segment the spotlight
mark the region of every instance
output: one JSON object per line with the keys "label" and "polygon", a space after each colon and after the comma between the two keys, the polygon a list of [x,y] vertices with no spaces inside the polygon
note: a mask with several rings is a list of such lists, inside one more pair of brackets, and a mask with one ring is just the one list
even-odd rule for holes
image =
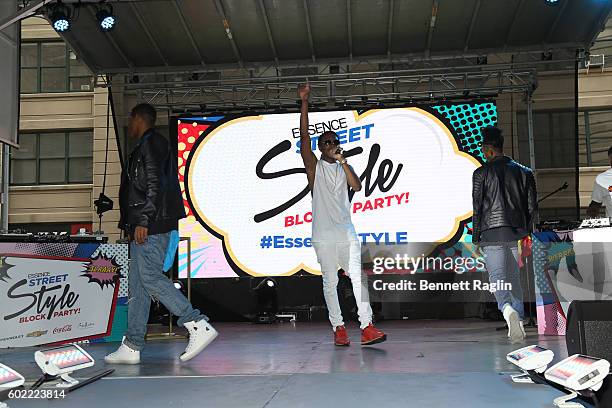
{"label": "spotlight", "polygon": [[276,286],[276,282],[271,278],[264,278],[254,289],[254,291],[265,290],[267,285],[268,288],[273,288]]}
{"label": "spotlight", "polygon": [[254,321],[256,323],[272,323],[276,321],[276,314],[278,311],[278,297],[276,287],[276,282],[270,278],[265,278],[253,289],[256,297],[256,313]]}
{"label": "spotlight", "polygon": [[106,5],[108,6],[103,6],[99,8],[96,14],[96,18],[100,27],[103,32],[107,32],[112,30],[115,26],[117,21],[116,17],[113,13],[112,5]]}
{"label": "spotlight", "polygon": [[179,281],[174,281],[173,283],[175,288],[182,291],[183,287],[183,284]]}
{"label": "spotlight", "polygon": [[49,6],[47,13],[53,27],[55,31],[59,33],[63,33],[69,30],[71,26],[71,14],[68,7],[62,4],[61,0],[57,0],[59,1],[55,4]]}
{"label": "spotlight", "polygon": [[545,3],[548,5],[556,5],[561,1],[559,0],[545,0]]}
{"label": "spotlight", "polygon": [[59,376],[64,381],[57,384],[57,387],[64,388],[72,387],[80,382],[72,378],[70,374],[78,370],[90,367],[94,365],[94,359],[80,347],[74,344],[57,347],[45,350],[35,351],[35,360],[37,364],[46,376],[54,377]]}

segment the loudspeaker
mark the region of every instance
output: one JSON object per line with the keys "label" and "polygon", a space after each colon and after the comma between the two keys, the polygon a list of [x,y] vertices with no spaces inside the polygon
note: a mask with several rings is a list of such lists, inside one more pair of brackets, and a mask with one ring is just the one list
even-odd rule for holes
{"label": "loudspeaker", "polygon": [[566,341],[568,355],[581,354],[604,359],[612,362],[612,300],[592,301],[580,301],[576,300],[571,302],[569,309],[567,318]]}

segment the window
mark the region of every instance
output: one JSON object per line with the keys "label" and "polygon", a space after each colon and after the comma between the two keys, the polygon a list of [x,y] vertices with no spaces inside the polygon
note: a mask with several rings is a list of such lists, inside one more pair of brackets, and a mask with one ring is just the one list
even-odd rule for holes
{"label": "window", "polygon": [[608,150],[612,145],[612,110],[590,110],[588,111],[580,112],[579,120],[580,134],[579,142],[580,144],[580,166],[609,166]]}
{"label": "window", "polygon": [[21,93],[57,92],[82,91],[93,91],[93,76],[85,65],[79,60],[74,52],[63,42],[49,42],[21,43]]}
{"label": "window", "polygon": [[[571,110],[561,111],[533,111],[533,128],[535,159],[535,165],[536,169],[555,168],[575,168],[575,118],[575,111]],[[527,115],[524,111],[517,115],[519,150],[520,161],[526,165],[530,165],[530,160]]]}
{"label": "window", "polygon": [[[536,160],[536,168],[561,168],[574,167],[575,137],[574,110],[569,111],[555,111],[533,112],[533,124]],[[603,166],[609,166],[608,150],[612,145],[612,109],[602,109],[600,110],[584,110],[578,112],[579,154],[579,163],[580,167]],[[529,164],[529,149],[526,114],[522,112],[518,114],[520,159],[524,164]]]}
{"label": "window", "polygon": [[68,131],[66,132],[27,133],[20,135],[20,148],[11,150],[11,185],[62,184],[89,183],[93,182],[93,131]]}

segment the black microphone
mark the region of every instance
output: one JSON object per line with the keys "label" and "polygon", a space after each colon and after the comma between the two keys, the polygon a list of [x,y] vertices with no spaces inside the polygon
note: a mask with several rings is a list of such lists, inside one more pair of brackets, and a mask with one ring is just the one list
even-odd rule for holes
{"label": "black microphone", "polygon": [[352,156],[355,156],[362,153],[364,148],[360,147],[355,147],[355,148],[348,150],[344,150],[340,148],[336,150],[336,154],[338,154],[342,153],[344,158],[348,158]]}

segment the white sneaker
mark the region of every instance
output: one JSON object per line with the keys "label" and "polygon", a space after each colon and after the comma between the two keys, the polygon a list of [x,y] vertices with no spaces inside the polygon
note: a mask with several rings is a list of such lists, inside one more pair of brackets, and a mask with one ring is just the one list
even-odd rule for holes
{"label": "white sneaker", "polygon": [[128,346],[122,341],[122,343],[118,350],[106,356],[105,357],[105,362],[109,364],[140,364],[140,351],[134,350]]}
{"label": "white sneaker", "polygon": [[197,322],[193,321],[183,324],[189,333],[189,342],[184,352],[180,356],[180,360],[184,362],[193,358],[197,355],[217,337],[219,333],[205,320],[203,319]]}
{"label": "white sneaker", "polygon": [[[523,337],[526,337],[526,333],[524,327],[524,323],[521,319],[520,324],[521,330],[523,334]],[[510,330],[508,330],[507,337],[510,338]]]}
{"label": "white sneaker", "polygon": [[502,312],[505,320],[506,320],[509,329],[508,334],[511,343],[515,343],[524,340],[525,336],[524,328],[522,330],[520,319],[518,313],[514,310],[510,304],[506,304],[503,308]]}

